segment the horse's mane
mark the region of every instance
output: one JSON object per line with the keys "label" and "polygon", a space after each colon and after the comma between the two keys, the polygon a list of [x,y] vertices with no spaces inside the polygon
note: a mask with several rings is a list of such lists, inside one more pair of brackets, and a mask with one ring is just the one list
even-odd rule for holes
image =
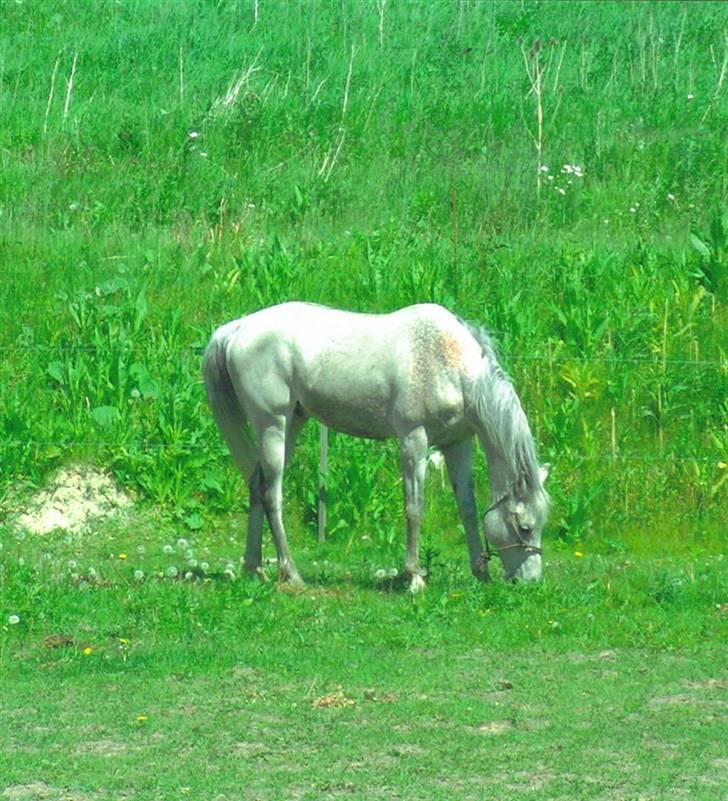
{"label": "horse's mane", "polygon": [[524,481],[530,490],[544,492],[539,475],[539,464],[534,440],[525,414],[512,382],[499,363],[496,345],[492,337],[484,327],[465,320],[458,319],[480,345],[483,358],[481,373],[472,381],[470,401],[488,437],[499,449],[510,466],[516,481]]}

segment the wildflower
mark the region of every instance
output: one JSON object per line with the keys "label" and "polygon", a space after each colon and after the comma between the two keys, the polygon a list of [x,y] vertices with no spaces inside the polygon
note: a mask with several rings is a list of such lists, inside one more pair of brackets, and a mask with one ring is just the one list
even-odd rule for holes
{"label": "wildflower", "polygon": [[90,646],[88,646],[84,648],[82,652],[84,656],[90,656],[93,652],[93,648]]}
{"label": "wildflower", "polygon": [[193,140],[198,138],[200,135],[198,131],[193,130],[189,132],[189,138]]}
{"label": "wildflower", "polygon": [[689,93],[687,96],[687,100],[690,101],[691,101],[694,99],[694,95],[693,93]]}
{"label": "wildflower", "polygon": [[543,164],[540,168],[540,171],[544,173],[548,173],[549,171],[549,170],[548,166],[544,165]]}
{"label": "wildflower", "polygon": [[124,559],[125,561],[128,557],[126,553],[124,552],[120,553],[119,552],[118,558],[123,561]]}
{"label": "wildflower", "polygon": [[583,552],[577,550],[577,551],[574,552],[574,556],[578,558],[583,557]]}
{"label": "wildflower", "polygon": [[68,561],[68,568],[72,570],[74,570],[77,566],[77,561],[72,559]]}
{"label": "wildflower", "polygon": [[675,196],[671,193],[667,193],[667,199],[672,202],[676,201],[675,200]]}
{"label": "wildflower", "polygon": [[11,614],[8,618],[8,624],[11,625],[15,625],[19,624],[20,620],[20,617],[16,614]]}
{"label": "wildflower", "polygon": [[144,576],[144,572],[140,569],[136,569],[134,572],[134,576],[135,580],[139,581],[143,580]]}
{"label": "wildflower", "polygon": [[629,210],[631,212],[629,213],[635,214],[636,212],[636,208],[635,206],[631,206]]}
{"label": "wildflower", "polygon": [[146,715],[138,715],[136,718],[137,722],[144,722],[148,719]]}
{"label": "wildflower", "polygon": [[168,555],[173,553],[174,549],[172,545],[166,544],[163,548],[163,553]]}
{"label": "wildflower", "polygon": [[566,192],[562,187],[556,187],[556,191],[563,196],[565,196]]}
{"label": "wildflower", "polygon": [[189,544],[187,540],[184,538],[179,538],[177,541],[177,547],[181,550],[187,549]]}
{"label": "wildflower", "polygon": [[136,549],[138,554],[144,554],[145,550],[145,546],[143,544],[139,544]]}
{"label": "wildflower", "polygon": [[570,174],[574,171],[572,165],[568,164],[564,164],[562,167],[561,172],[566,174]]}
{"label": "wildflower", "polygon": [[178,574],[178,569],[174,566],[169,566],[166,571],[166,575],[171,578],[176,578]]}
{"label": "wildflower", "polygon": [[194,558],[194,552],[190,549],[189,549],[185,551],[185,557],[189,560]]}
{"label": "wildflower", "polygon": [[129,644],[129,640],[125,638],[119,638],[119,643],[122,645],[127,645]]}
{"label": "wildflower", "polygon": [[88,577],[93,579],[97,577],[97,572],[94,567],[89,567],[87,573]]}
{"label": "wildflower", "polygon": [[209,569],[209,563],[205,561],[204,561],[200,563],[200,568],[203,572],[207,572]]}
{"label": "wildflower", "polygon": [[393,567],[389,569],[388,574],[389,578],[393,579],[397,577],[398,573],[398,572],[397,568]]}
{"label": "wildflower", "polygon": [[190,568],[194,568],[198,566],[198,561],[194,558],[190,558],[188,561],[188,565]]}
{"label": "wildflower", "polygon": [[380,580],[386,578],[387,574],[386,570],[382,568],[375,570],[375,577]]}

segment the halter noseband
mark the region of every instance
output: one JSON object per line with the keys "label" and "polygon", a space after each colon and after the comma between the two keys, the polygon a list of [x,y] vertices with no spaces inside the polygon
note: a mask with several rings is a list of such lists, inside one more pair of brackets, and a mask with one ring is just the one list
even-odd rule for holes
{"label": "halter noseband", "polygon": [[[487,536],[484,531],[484,539],[485,547],[481,557],[486,563],[493,557],[494,552],[500,556],[503,551],[516,548],[522,548],[527,554],[532,555],[534,554],[541,555],[543,550],[538,546],[532,544],[525,541],[518,530],[516,531],[517,542],[491,549]],[[509,497],[510,492],[506,492],[488,507],[484,514],[484,519],[488,513],[496,508]]]}

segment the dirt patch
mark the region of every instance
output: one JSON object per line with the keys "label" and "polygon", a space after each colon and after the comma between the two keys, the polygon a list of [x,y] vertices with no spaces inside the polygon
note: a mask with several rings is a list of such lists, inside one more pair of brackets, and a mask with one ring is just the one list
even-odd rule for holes
{"label": "dirt patch", "polygon": [[132,498],[118,489],[109,475],[95,468],[69,465],[58,472],[48,487],[35,495],[16,521],[19,526],[35,534],[45,534],[56,529],[78,532],[94,520],[116,514],[132,505]]}
{"label": "dirt patch", "polygon": [[51,786],[43,782],[34,782],[29,784],[20,784],[7,787],[0,797],[9,801],[89,801],[97,796],[89,794]]}

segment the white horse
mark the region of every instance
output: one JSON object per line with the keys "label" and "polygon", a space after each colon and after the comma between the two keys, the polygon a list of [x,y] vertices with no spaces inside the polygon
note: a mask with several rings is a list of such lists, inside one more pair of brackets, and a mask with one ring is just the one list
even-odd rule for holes
{"label": "white horse", "polygon": [[[418,554],[428,448],[433,445],[443,453],[466,534],[472,573],[487,582],[491,548],[500,555],[508,579],[540,579],[542,571],[541,532],[548,514],[549,498],[543,487],[549,468],[538,464],[533,438],[516,392],[497,362],[494,347],[486,332],[459,319],[439,305],[423,304],[380,315],[354,313],[293,301],[268,308],[223,325],[213,335],[205,352],[203,369],[209,402],[222,434],[249,487],[250,497],[245,563],[248,570],[261,573],[264,513],[271,530],[281,578],[295,585],[304,583],[289,552],[282,516],[282,477],[301,429],[309,417],[314,417],[333,429],[354,436],[374,439],[399,438],[407,527],[406,570],[413,593],[424,586]],[[472,479],[472,440],[477,434],[487,458],[493,500],[484,517],[485,551],[480,537]]]}

